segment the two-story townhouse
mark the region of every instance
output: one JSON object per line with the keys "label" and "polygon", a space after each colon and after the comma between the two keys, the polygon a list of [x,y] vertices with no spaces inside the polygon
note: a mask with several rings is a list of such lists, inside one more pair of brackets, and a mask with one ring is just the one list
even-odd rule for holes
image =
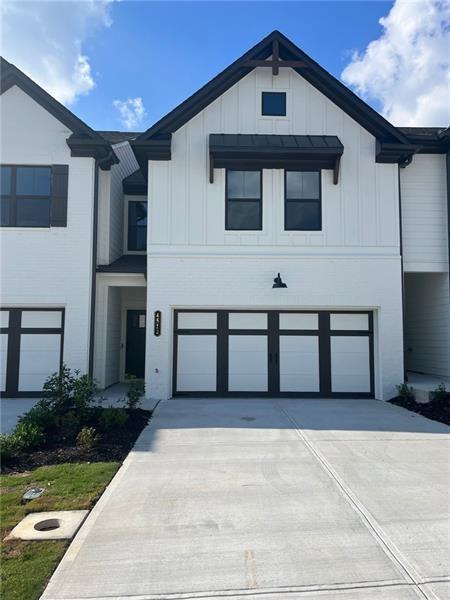
{"label": "two-story townhouse", "polygon": [[[65,229],[43,220],[37,204],[32,205],[39,227],[24,228],[17,222],[2,223],[2,314],[4,318],[2,360],[7,395],[37,392],[46,374],[56,369],[56,346],[59,361],[92,372],[103,389],[130,375],[145,377],[147,396],[155,401],[172,395],[391,398],[406,369],[450,376],[450,325],[448,259],[448,199],[449,129],[395,128],[277,31],[272,33],[143,134],[92,131],[7,62],[2,70],[2,125],[2,165],[11,170],[12,196],[2,190],[2,203],[21,204],[16,182],[25,176],[20,168],[46,167],[52,173],[50,182],[58,182],[58,165],[68,167],[67,220]],[[24,386],[32,364],[41,366],[31,385]],[[39,192],[40,177],[29,174]]]}

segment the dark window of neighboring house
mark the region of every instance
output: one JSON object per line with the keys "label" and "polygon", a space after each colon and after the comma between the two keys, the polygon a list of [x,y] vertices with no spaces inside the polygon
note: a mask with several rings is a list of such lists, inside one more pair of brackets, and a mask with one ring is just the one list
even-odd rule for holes
{"label": "dark window of neighboring house", "polygon": [[245,171],[227,170],[226,177],[226,230],[262,230],[262,197],[261,170]]}
{"label": "dark window of neighboring house", "polygon": [[146,251],[147,231],[147,202],[133,201],[128,202],[128,251]]}
{"label": "dark window of neighboring house", "polygon": [[285,171],[285,230],[321,230],[321,202],[320,171]]}
{"label": "dark window of neighboring house", "polygon": [[51,194],[52,167],[29,167],[1,166],[1,226],[32,227],[50,227]]}
{"label": "dark window of neighboring house", "polygon": [[262,92],[262,115],[267,116],[286,116],[286,92]]}

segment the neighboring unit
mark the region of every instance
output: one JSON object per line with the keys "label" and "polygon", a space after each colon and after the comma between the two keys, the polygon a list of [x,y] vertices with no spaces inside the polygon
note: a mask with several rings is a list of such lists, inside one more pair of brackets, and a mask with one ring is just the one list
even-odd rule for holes
{"label": "neighboring unit", "polygon": [[154,401],[175,395],[232,396],[391,398],[407,370],[450,377],[449,228],[449,130],[444,128],[395,128],[277,31],[272,33],[145,133],[94,132],[12,65],[2,60],[2,387],[7,396],[38,394],[46,377],[63,363],[93,374],[103,389],[132,375],[146,380],[146,396]]}

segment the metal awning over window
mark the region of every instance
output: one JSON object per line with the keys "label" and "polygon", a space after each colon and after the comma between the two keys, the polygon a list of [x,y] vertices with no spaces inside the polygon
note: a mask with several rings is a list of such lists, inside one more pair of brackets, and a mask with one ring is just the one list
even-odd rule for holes
{"label": "metal awning over window", "polygon": [[214,168],[247,169],[256,168],[279,169],[334,169],[334,184],[338,183],[340,160],[343,153],[344,147],[337,136],[319,135],[290,135],[210,134],[209,139],[210,171],[210,183],[214,182]]}

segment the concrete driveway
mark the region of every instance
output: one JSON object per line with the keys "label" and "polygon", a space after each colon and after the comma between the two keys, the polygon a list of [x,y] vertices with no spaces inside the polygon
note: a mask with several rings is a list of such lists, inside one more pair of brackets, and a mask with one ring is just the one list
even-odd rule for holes
{"label": "concrete driveway", "polygon": [[47,600],[140,600],[225,598],[235,600],[300,600],[312,598],[323,600],[400,600],[449,598],[449,465],[448,428],[397,407],[377,401],[334,400],[179,399],[160,403],[149,426],[74,540],[43,596]]}

